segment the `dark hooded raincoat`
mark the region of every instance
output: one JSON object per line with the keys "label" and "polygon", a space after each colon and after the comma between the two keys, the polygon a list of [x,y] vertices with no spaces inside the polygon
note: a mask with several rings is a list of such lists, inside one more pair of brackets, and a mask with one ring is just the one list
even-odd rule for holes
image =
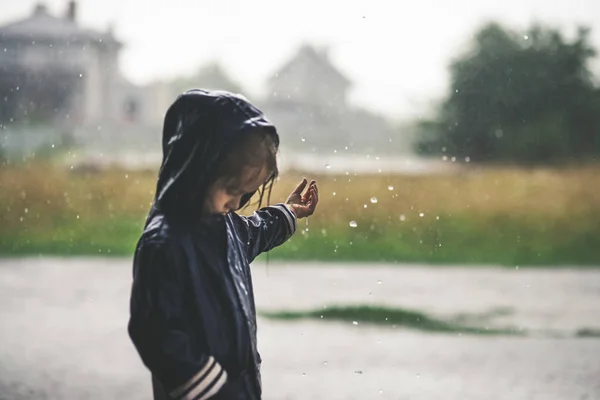
{"label": "dark hooded raincoat", "polygon": [[[278,140],[276,129],[259,110],[242,97],[225,92],[192,90],[178,97],[166,113],[163,130],[163,160],[159,175],[155,199],[134,255],[133,280],[130,307],[129,334],[144,364],[151,371],[154,399],[261,399],[260,357],[257,347],[256,312],[249,264],[256,256],[285,242],[295,231],[296,221],[293,213],[283,203],[263,208],[247,218],[232,212],[207,218],[201,216],[202,203],[216,168],[233,142],[257,128],[267,129]],[[249,201],[249,194],[243,197],[242,203]]]}

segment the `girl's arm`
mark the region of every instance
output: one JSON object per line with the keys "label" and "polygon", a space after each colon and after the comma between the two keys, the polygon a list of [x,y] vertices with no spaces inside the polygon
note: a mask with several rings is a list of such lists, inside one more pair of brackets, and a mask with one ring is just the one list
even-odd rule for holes
{"label": "girl's arm", "polygon": [[176,400],[209,399],[217,393],[227,381],[227,374],[215,358],[192,343],[186,329],[187,322],[184,317],[184,303],[181,277],[179,273],[183,264],[164,243],[141,246],[136,254],[128,330],[131,338],[143,362],[153,375],[164,387],[171,398]]}
{"label": "girl's arm", "polygon": [[271,206],[265,207],[255,212],[250,217],[242,216],[232,213],[232,218],[238,229],[247,252],[248,262],[252,262],[259,254],[270,250],[282,244],[286,241],[295,233],[297,224],[296,217],[294,213],[287,204],[276,204]]}
{"label": "girl's arm", "polygon": [[307,187],[308,181],[304,178],[289,196],[285,204],[278,204],[261,209],[248,218],[233,213],[234,220],[237,224],[247,249],[248,262],[252,262],[258,255],[282,244],[290,238],[296,230],[297,219],[307,217],[314,213],[318,200],[318,189],[314,180]]}

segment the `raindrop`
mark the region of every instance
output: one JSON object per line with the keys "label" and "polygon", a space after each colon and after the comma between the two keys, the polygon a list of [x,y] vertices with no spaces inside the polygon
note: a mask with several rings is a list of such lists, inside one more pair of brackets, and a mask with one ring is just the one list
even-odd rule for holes
{"label": "raindrop", "polygon": [[306,376],[306,372],[305,374],[303,371],[302,376]]}
{"label": "raindrop", "polygon": [[456,157],[452,157],[451,160],[453,162],[457,161],[456,160]]}
{"label": "raindrop", "polygon": [[383,394],[383,390],[379,390],[379,394]]}
{"label": "raindrop", "polygon": [[336,192],[333,192],[333,196],[336,196]]}
{"label": "raindrop", "polygon": [[466,163],[470,162],[470,157],[466,156],[468,157],[465,157],[465,162],[468,162]]}
{"label": "raindrop", "polygon": [[370,200],[370,202],[374,204],[378,203],[378,199],[376,197],[372,197]]}
{"label": "raindrop", "polygon": [[357,222],[353,220],[354,221],[350,221],[349,224],[349,226],[355,228],[358,226]]}
{"label": "raindrop", "polygon": [[517,264],[515,268],[517,270],[519,270],[519,266]]}
{"label": "raindrop", "polygon": [[528,38],[528,35],[524,35],[523,39],[524,37],[524,40],[528,40],[529,36]]}
{"label": "raindrop", "polygon": [[447,159],[447,156],[443,156],[442,159],[443,161],[447,161],[448,157]]}
{"label": "raindrop", "polygon": [[420,213],[419,215],[420,217],[424,217],[424,213]]}
{"label": "raindrop", "polygon": [[53,148],[55,148],[55,145],[53,144],[50,146]]}
{"label": "raindrop", "polygon": [[406,217],[403,213],[402,216],[401,214],[399,218],[400,220],[401,221],[405,221],[406,219]]}
{"label": "raindrop", "polygon": [[326,164],[325,167],[327,169],[331,169],[331,166],[328,164]]}
{"label": "raindrop", "polygon": [[381,285],[382,283],[381,279],[380,281],[379,279],[377,282],[378,285]]}
{"label": "raindrop", "polygon": [[388,189],[389,191],[393,191],[394,190],[394,186],[390,185],[389,184]]}
{"label": "raindrop", "polygon": [[324,366],[327,366],[328,364],[327,360],[326,362],[325,360],[323,363]]}
{"label": "raindrop", "polygon": [[24,211],[27,215],[28,212],[28,208],[25,208]]}
{"label": "raindrop", "polygon": [[353,325],[356,325],[354,326],[358,325],[358,322],[357,321],[353,321]]}
{"label": "raindrop", "polygon": [[301,141],[304,142],[307,140],[305,138],[301,138]]}
{"label": "raindrop", "polygon": [[364,204],[364,208],[367,208],[368,207],[367,204]]}
{"label": "raindrop", "polygon": [[83,76],[82,72],[81,74],[80,72],[79,77],[82,78]]}

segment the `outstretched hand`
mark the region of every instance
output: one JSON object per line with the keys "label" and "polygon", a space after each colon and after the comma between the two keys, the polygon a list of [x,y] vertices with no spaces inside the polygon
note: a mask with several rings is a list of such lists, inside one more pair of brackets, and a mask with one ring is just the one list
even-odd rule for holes
{"label": "outstretched hand", "polygon": [[318,201],[318,190],[315,180],[311,181],[309,185],[305,177],[296,188],[289,196],[286,202],[292,209],[298,219],[307,217],[313,214],[316,208]]}

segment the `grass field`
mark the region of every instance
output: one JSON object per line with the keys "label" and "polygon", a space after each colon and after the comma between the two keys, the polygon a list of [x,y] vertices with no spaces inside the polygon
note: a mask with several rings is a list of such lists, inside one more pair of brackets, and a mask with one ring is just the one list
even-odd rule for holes
{"label": "grass field", "polygon": [[[457,173],[426,176],[376,175],[335,175],[316,176],[320,189],[320,203],[316,214],[299,225],[300,231],[286,245],[271,252],[271,259],[340,260],[403,262],[463,263],[517,265],[600,265],[600,188],[600,166],[580,166],[559,169],[473,168]],[[154,194],[156,171],[134,172],[115,169],[98,172],[84,172],[61,168],[50,164],[31,164],[26,166],[4,167],[0,169],[0,254],[4,256],[31,254],[75,254],[128,255],[132,252]],[[291,172],[283,175],[273,190],[271,203],[283,201],[303,174]]]}

